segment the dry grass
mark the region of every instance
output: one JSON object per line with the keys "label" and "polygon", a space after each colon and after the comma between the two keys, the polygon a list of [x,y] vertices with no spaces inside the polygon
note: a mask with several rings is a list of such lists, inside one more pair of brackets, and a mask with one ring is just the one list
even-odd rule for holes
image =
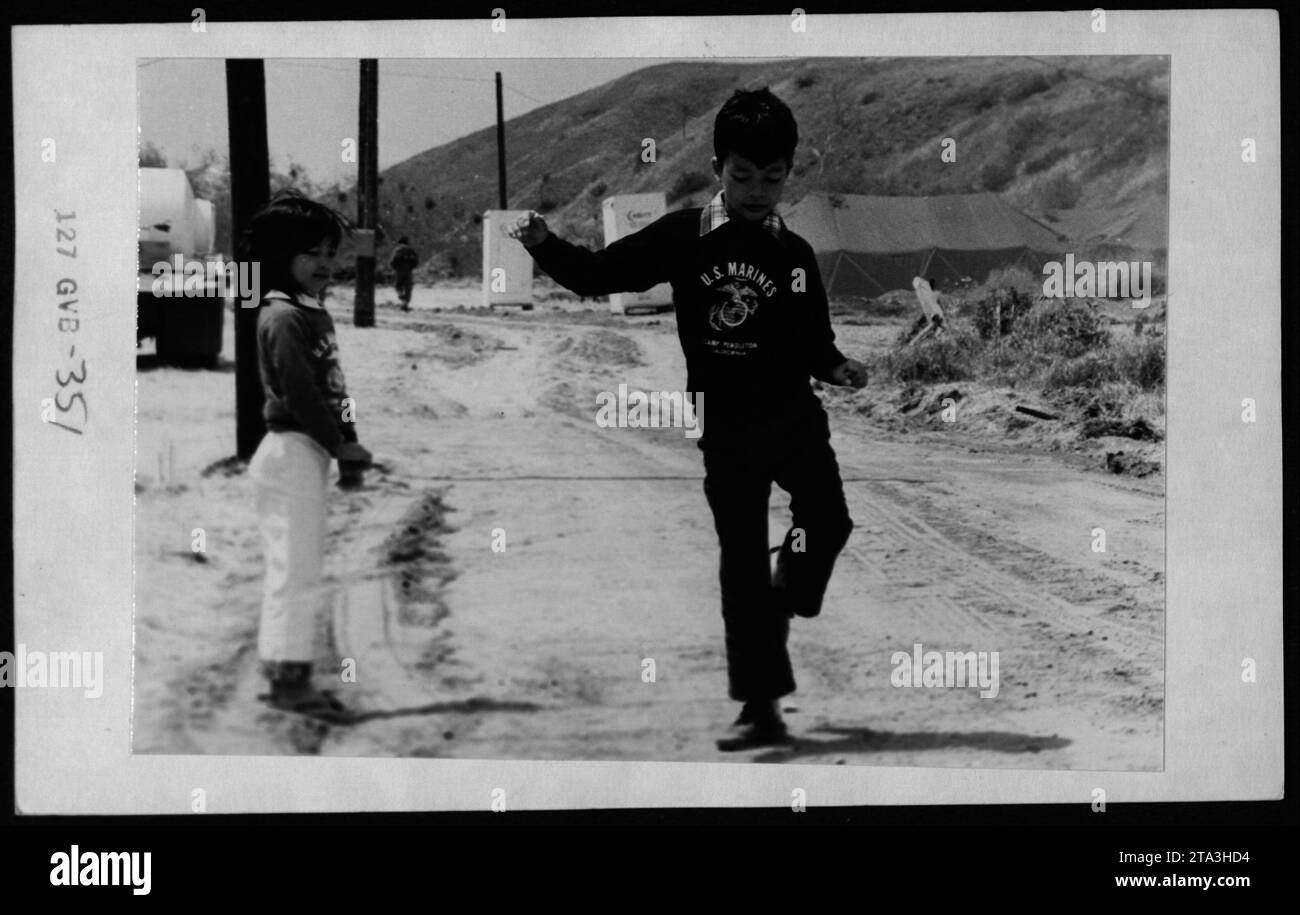
{"label": "dry grass", "polygon": [[1077,389],[1096,393],[1108,385],[1129,386],[1133,391],[1163,393],[1165,374],[1164,320],[1158,316],[1139,325],[1116,325],[1098,303],[1071,299],[1054,300],[1032,295],[1034,280],[1025,270],[1001,271],[980,287],[961,290],[950,299],[945,333],[909,346],[910,330],[900,333],[896,346],[879,361],[877,371],[902,383],[978,380],[991,385],[1029,389],[1052,395]]}

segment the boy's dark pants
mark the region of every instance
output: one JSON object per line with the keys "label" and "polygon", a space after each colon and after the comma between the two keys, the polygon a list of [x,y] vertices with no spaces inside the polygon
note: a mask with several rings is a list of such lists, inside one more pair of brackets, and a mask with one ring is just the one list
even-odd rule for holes
{"label": "boy's dark pants", "polygon": [[[775,700],[796,690],[786,645],[791,613],[810,617],[818,614],[833,566],[852,529],[836,460],[827,438],[788,436],[785,442],[768,440],[760,447],[704,444],[705,490],[721,546],[720,575],[730,698],[740,701]],[[768,506],[773,481],[790,494],[793,522],[780,551],[775,579],[771,573],[768,537]]]}

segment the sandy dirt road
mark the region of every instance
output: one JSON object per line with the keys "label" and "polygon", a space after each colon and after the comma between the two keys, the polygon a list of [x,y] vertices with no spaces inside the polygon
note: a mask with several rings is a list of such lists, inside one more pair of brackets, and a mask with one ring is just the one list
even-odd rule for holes
{"label": "sandy dirt road", "polygon": [[[794,745],[725,755],[713,746],[737,711],[726,697],[715,536],[703,494],[700,452],[680,429],[605,429],[594,422],[598,391],[681,389],[686,373],[671,318],[612,322],[560,315],[532,318],[432,312],[418,290],[413,314],[381,309],[378,328],[360,332],[333,308],[361,435],[382,465],[361,492],[334,491],[328,566],[334,596],[318,665],[325,679],[351,658],[357,681],[333,686],[361,715],[355,725],[327,727],[270,711],[259,703],[255,640],[262,561],[246,474],[200,471],[234,452],[233,373],[155,368],[139,372],[135,557],[137,590],[134,746],[137,752],[548,759],[682,760],[1154,771],[1162,766],[1164,614],[1163,484],[1074,469],[1060,460],[950,436],[946,441],[882,434],[854,409],[878,387],[828,395],[832,432],[856,529],[836,569],[821,617],[792,624],[791,648],[799,690],[784,702]],[[999,694],[981,699],[978,688],[901,688],[891,685],[894,651],[998,651]],[[841,327],[840,347],[857,356],[880,344],[877,328]],[[788,525],[788,499],[774,488],[769,524],[774,545]],[[193,529],[202,527],[208,543],[198,560],[191,547]],[[1106,553],[1094,552],[1095,527],[1105,529]]]}

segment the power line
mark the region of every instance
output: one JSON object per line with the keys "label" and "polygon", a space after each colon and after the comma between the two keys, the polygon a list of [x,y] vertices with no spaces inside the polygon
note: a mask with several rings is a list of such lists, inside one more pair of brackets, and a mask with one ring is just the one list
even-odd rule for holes
{"label": "power line", "polygon": [[342,73],[353,74],[359,73],[357,67],[340,67],[309,63],[297,61],[275,60],[271,60],[266,63],[273,63],[279,66],[320,69]]}
{"label": "power line", "polygon": [[538,104],[544,105],[550,103],[534,97],[515,88],[509,84],[505,84],[506,89],[515,93]]}
{"label": "power line", "polygon": [[492,83],[493,79],[466,77],[440,76],[428,74],[409,73],[389,68],[384,71],[384,75],[388,75],[409,78],[422,79],[434,81],[450,81],[480,83]]}
{"label": "power line", "polygon": [[[414,73],[385,68],[382,75],[389,77],[416,79],[439,82],[457,82],[487,84],[494,83],[492,79],[484,78],[445,76]],[[319,69],[352,75],[358,71],[353,68],[310,63],[294,60],[277,59],[265,61],[280,66]],[[538,105],[552,104],[551,102],[537,98],[507,83],[504,88]],[[157,58],[139,63],[137,68],[142,68],[178,58]]]}
{"label": "power line", "polygon": [[[446,76],[413,73],[385,68],[382,74],[386,77],[417,79],[438,82],[456,82],[486,84],[491,84],[495,80],[483,78]],[[290,61],[279,60],[274,63],[287,66],[310,67],[348,73],[355,72],[349,69]],[[550,102],[535,97],[506,83],[504,88],[539,105],[551,104]]]}
{"label": "power line", "polygon": [[[448,81],[478,83],[493,83],[492,79],[467,77],[443,76],[428,74],[421,74],[392,69],[385,67],[382,75],[386,76],[444,82]],[[331,70],[338,72],[353,73],[357,71],[349,67],[339,67],[320,64],[314,64],[300,61],[279,59],[271,62],[282,66],[312,68]]]}

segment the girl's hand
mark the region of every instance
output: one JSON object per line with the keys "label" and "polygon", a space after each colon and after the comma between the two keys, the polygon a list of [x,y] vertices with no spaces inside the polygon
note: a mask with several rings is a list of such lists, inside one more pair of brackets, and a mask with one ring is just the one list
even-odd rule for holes
{"label": "girl's hand", "polygon": [[362,488],[364,484],[364,472],[366,465],[360,462],[340,461],[338,486],[345,490]]}
{"label": "girl's hand", "polygon": [[509,237],[518,240],[526,247],[532,247],[544,241],[550,233],[545,220],[540,214],[534,211],[530,211],[518,219],[514,225],[508,227],[506,233]]}
{"label": "girl's hand", "polygon": [[359,464],[364,468],[371,464],[373,457],[369,451],[358,443],[352,442],[343,442],[336,448],[335,455],[341,466],[345,463],[352,464]]}
{"label": "girl's hand", "polygon": [[867,367],[862,363],[856,360],[848,359],[831,371],[831,380],[836,384],[862,388],[868,383],[868,374]]}

